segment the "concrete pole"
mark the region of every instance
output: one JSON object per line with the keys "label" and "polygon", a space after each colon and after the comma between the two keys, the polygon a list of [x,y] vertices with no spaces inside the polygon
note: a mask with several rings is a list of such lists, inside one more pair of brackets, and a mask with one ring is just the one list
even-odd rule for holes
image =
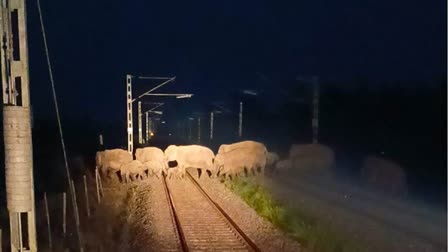
{"label": "concrete pole", "polygon": [[149,136],[151,139],[151,133],[154,132],[154,123],[151,117],[149,119],[149,130],[150,134]]}
{"label": "concrete pole", "polygon": [[198,135],[197,137],[199,138],[197,140],[199,144],[201,140],[201,120],[199,116],[198,118]]}
{"label": "concrete pole", "polygon": [[132,108],[132,76],[130,75],[126,75],[127,97],[127,122],[128,148],[128,152],[132,154],[133,152],[133,127]]}
{"label": "concrete pole", "polygon": [[138,130],[139,144],[142,144],[143,143],[142,126],[142,118],[141,105],[141,101],[139,101],[138,104]]}
{"label": "concrete pole", "polygon": [[318,78],[317,76],[313,78],[313,116],[312,123],[313,137],[312,142],[317,145],[318,141],[319,119],[319,83]]}
{"label": "concrete pole", "polygon": [[210,138],[212,141],[213,137],[213,128],[214,124],[213,126],[214,120],[214,114],[212,111],[210,114]]}
{"label": "concrete pole", "polygon": [[188,122],[189,129],[189,133],[188,138],[190,142],[192,139],[192,120],[189,119]]}
{"label": "concrete pole", "polygon": [[243,114],[243,102],[240,102],[239,118],[238,136],[241,138],[242,136],[243,131],[242,133]]}
{"label": "concrete pole", "polygon": [[157,133],[158,127],[158,123],[157,122],[159,121],[155,120],[153,120],[151,126],[152,124],[152,132],[154,132],[154,134]]}
{"label": "concrete pole", "polygon": [[149,139],[149,131],[150,133],[149,124],[149,112],[147,112],[145,113],[146,119],[146,140],[148,143]]}
{"label": "concrete pole", "polygon": [[[3,95],[3,120],[5,163],[6,193],[7,206],[10,220],[10,232],[11,251],[37,251],[34,187],[30,106],[29,89],[28,46],[26,20],[26,9],[25,0],[5,0],[0,2],[0,38],[1,47],[0,54]],[[27,225],[22,225],[22,218],[25,217]]]}

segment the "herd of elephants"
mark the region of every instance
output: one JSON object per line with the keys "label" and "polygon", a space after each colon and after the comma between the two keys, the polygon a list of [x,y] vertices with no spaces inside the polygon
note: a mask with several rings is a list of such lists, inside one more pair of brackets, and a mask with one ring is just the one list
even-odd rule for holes
{"label": "herd of elephants", "polygon": [[[143,179],[150,175],[158,177],[166,175],[167,178],[184,178],[187,168],[195,168],[206,173],[211,177],[229,177],[244,176],[286,173],[290,172],[328,174],[334,165],[334,152],[330,147],[320,144],[294,144],[290,146],[289,152],[283,160],[277,153],[269,151],[263,143],[252,141],[243,141],[230,144],[222,144],[216,154],[210,148],[199,145],[170,145],[164,151],[156,147],[137,148],[134,155],[123,149],[113,149],[96,152],[96,167],[103,176],[110,177],[119,173],[122,182],[139,179]],[[406,176],[401,166],[377,156],[368,156],[365,160],[361,173],[368,183],[394,193],[401,193],[406,190]]]}

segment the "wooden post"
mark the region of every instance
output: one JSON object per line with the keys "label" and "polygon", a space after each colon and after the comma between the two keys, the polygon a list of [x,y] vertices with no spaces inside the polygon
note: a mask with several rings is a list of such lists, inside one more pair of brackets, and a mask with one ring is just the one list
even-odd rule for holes
{"label": "wooden post", "polygon": [[48,231],[48,236],[49,248],[51,251],[53,247],[52,244],[51,228],[50,217],[48,205],[47,195],[45,191],[44,194],[44,200],[45,206],[46,216]]}
{"label": "wooden post", "polygon": [[86,208],[87,216],[90,217],[90,211],[89,200],[88,195],[87,182],[86,175],[83,176],[84,186],[85,197],[86,203]]}
{"label": "wooden post", "polygon": [[80,247],[80,251],[82,252],[84,251],[83,247],[83,243],[82,234],[80,228],[80,223],[78,207],[76,195],[76,192],[73,179],[72,181],[71,179],[71,184],[73,195],[72,194],[72,199],[74,211],[75,220],[78,238],[79,245]]}
{"label": "wooden post", "polygon": [[98,204],[102,203],[101,202],[100,192],[99,185],[99,176],[98,169],[96,169],[95,172],[96,187],[97,195]]}
{"label": "wooden post", "polygon": [[66,235],[66,212],[67,206],[66,201],[67,203],[66,198],[66,192],[63,192],[62,195],[63,207],[62,211],[63,211],[62,215],[63,220],[62,224],[63,236],[65,239]]}
{"label": "wooden post", "polygon": [[102,196],[104,196],[104,192],[103,188],[102,181],[100,174],[98,173],[99,174],[98,177],[99,182],[100,196],[104,197]]}

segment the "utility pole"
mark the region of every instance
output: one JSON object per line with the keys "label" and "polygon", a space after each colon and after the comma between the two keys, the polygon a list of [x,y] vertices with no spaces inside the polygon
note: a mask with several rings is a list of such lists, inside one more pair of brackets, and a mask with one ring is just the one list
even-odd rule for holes
{"label": "utility pole", "polygon": [[153,136],[150,134],[154,132],[154,124],[152,119],[150,116],[149,121],[149,138],[150,138]]}
{"label": "utility pole", "polygon": [[214,114],[212,111],[210,114],[210,140],[214,139],[213,138],[213,128],[214,124],[213,126],[214,120]]}
{"label": "utility pole", "polygon": [[128,74],[127,76],[126,74],[127,92],[127,123],[128,147],[128,151],[131,155],[133,152],[133,127],[132,112],[133,114],[132,107],[132,101],[133,103],[132,96],[132,76]]}
{"label": "utility pole", "polygon": [[1,24],[0,28],[1,40],[1,69],[3,96],[3,122],[4,138],[6,193],[7,206],[9,214],[11,251],[37,251],[35,215],[35,203],[33,169],[31,124],[30,109],[28,59],[28,48],[26,20],[26,9],[25,0],[1,0],[0,5],[0,14]]}
{"label": "utility pole", "polygon": [[141,105],[141,101],[138,101],[138,132],[139,140],[139,144],[142,144],[143,143],[142,128],[142,116]]}
{"label": "utility pole", "polygon": [[313,137],[312,141],[315,145],[316,144],[318,143],[318,139],[319,119],[319,81],[317,76],[313,77],[313,116],[312,123]]}
{"label": "utility pole", "polygon": [[241,139],[242,136],[242,131],[243,115],[243,102],[240,102],[239,116],[239,120],[238,135]]}
{"label": "utility pole", "polygon": [[[132,78],[134,77],[128,74],[126,75],[127,99],[127,121],[128,143],[128,152],[132,154],[133,152],[133,119],[132,104],[133,102],[141,99],[145,96],[152,96],[175,97],[178,99],[187,98],[191,98],[194,94],[186,94],[164,93],[154,93],[154,91],[169,83],[174,81],[177,77],[150,77],[138,76],[137,79],[158,80],[163,80],[163,82],[154,87],[140,95],[136,94],[137,98],[132,99]],[[141,125],[141,104],[139,108],[139,143],[143,142],[142,136]],[[154,133],[156,129],[154,124]]]}
{"label": "utility pole", "polygon": [[188,119],[189,133],[188,138],[191,143],[192,137],[192,119]]}
{"label": "utility pole", "polygon": [[159,121],[157,120],[153,120],[151,126],[152,124],[152,132],[157,133],[158,126],[157,122]]}
{"label": "utility pole", "polygon": [[148,110],[145,114],[146,118],[146,142],[150,141],[149,140],[149,130],[150,132],[149,125],[149,112]]}
{"label": "utility pole", "polygon": [[99,146],[100,150],[104,150],[104,146],[103,135],[101,134],[99,134]]}
{"label": "utility pole", "polygon": [[198,121],[197,119],[198,123],[198,138],[197,140],[199,144],[201,140],[201,119],[198,115]]}

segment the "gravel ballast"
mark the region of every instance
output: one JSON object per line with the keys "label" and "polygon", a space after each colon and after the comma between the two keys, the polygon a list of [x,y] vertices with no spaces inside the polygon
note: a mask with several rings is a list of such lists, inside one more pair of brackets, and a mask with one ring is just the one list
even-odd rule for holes
{"label": "gravel ballast", "polygon": [[222,183],[215,179],[211,179],[205,176],[198,179],[196,178],[199,183],[215,202],[219,204],[226,212],[249,237],[263,251],[305,251],[300,245],[300,244],[285,234],[268,221],[260,216],[237,195],[231,191]]}
{"label": "gravel ballast", "polygon": [[139,183],[136,188],[136,202],[137,207],[135,212],[134,225],[138,231],[135,235],[137,243],[134,247],[138,248],[139,251],[148,251],[149,248],[152,251],[180,251],[180,243],[173,222],[166,195],[164,189],[162,180],[155,177],[150,177],[147,179]]}

